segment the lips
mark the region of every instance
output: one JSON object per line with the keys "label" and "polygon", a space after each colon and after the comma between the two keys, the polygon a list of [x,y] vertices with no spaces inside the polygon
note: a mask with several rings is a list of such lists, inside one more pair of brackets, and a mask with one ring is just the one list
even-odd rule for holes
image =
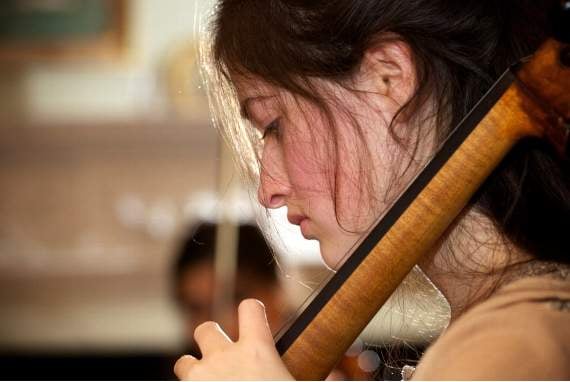
{"label": "lips", "polygon": [[303,215],[297,214],[290,214],[292,215],[287,215],[287,218],[290,223],[294,225],[300,225],[302,221],[306,219],[307,217]]}
{"label": "lips", "polygon": [[305,218],[299,223],[302,236],[309,240],[316,239],[316,237],[312,234],[311,234],[309,226],[309,219]]}
{"label": "lips", "polygon": [[309,228],[310,220],[307,216],[300,214],[296,214],[292,213],[287,215],[287,219],[291,224],[300,226],[302,236],[309,240],[316,239],[316,237],[311,233]]}

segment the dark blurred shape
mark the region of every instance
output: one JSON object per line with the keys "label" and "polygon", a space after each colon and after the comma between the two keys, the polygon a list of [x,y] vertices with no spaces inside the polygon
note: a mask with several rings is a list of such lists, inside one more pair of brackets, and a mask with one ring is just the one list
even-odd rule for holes
{"label": "dark blurred shape", "polygon": [[[261,282],[265,282],[269,284],[275,284],[277,281],[276,271],[272,252],[259,229],[253,225],[248,225],[239,225],[238,255],[238,271],[242,274],[246,274],[254,277]],[[210,223],[201,223],[194,229],[190,235],[183,239],[182,244],[179,249],[174,268],[175,284],[180,283],[187,269],[194,267],[203,262],[212,263],[214,255],[217,225]]]}
{"label": "dark blurred shape", "polygon": [[176,357],[162,354],[120,354],[114,355],[104,354],[52,354],[30,353],[15,354],[11,353],[7,355],[0,354],[1,380],[177,380],[172,370]]}
{"label": "dark blurred shape", "polygon": [[553,33],[555,38],[560,41],[566,43],[570,43],[570,0],[561,0],[559,5],[555,6],[550,12],[550,22],[552,23],[552,27]]}
{"label": "dark blurred shape", "polygon": [[265,304],[268,320],[274,333],[281,327],[288,313],[285,297],[277,276],[272,252],[258,228],[252,225],[240,225],[238,234],[237,263],[234,304],[228,308],[223,317],[212,317],[215,281],[214,259],[217,225],[210,223],[201,223],[182,241],[173,269],[174,283],[173,287],[176,299],[183,313],[185,325],[186,339],[191,354],[199,355],[199,351],[193,344],[193,333],[196,326],[205,321],[215,319],[219,321],[226,332],[233,339],[237,339],[237,307],[242,300],[248,298],[256,298]]}

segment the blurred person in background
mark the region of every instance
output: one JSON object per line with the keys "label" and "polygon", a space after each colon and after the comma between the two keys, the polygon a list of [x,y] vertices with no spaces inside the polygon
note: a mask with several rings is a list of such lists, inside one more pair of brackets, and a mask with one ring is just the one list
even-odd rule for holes
{"label": "blurred person in background", "polygon": [[[183,314],[186,343],[191,355],[201,354],[193,339],[194,330],[200,323],[214,319],[212,310],[214,305],[215,277],[214,259],[217,225],[210,223],[199,223],[181,243],[173,268],[175,298]],[[246,298],[256,298],[265,304],[268,320],[273,334],[280,329],[289,311],[285,297],[277,276],[276,264],[271,251],[262,234],[256,226],[244,224],[239,226],[239,236],[237,248],[237,265],[235,285],[234,305],[228,307],[228,317],[224,313],[226,333],[232,338],[238,338],[237,317],[230,316],[236,312],[238,303]]]}
{"label": "blurred person in background", "polygon": [[[183,240],[177,254],[173,268],[174,292],[175,298],[183,315],[185,338],[185,346],[188,354],[201,357],[201,352],[194,340],[194,329],[203,322],[214,320],[213,314],[215,286],[215,274],[214,261],[217,225],[212,223],[198,223]],[[222,317],[223,326],[230,338],[238,339],[238,321],[235,315],[239,302],[247,298],[256,298],[264,303],[271,331],[274,335],[283,325],[292,312],[287,303],[286,297],[278,279],[275,260],[269,247],[259,229],[253,225],[244,224],[239,226],[239,234],[237,254],[238,258],[236,276],[234,300]],[[358,358],[348,353],[331,373],[326,380],[370,380],[373,374],[365,371],[358,364]]]}

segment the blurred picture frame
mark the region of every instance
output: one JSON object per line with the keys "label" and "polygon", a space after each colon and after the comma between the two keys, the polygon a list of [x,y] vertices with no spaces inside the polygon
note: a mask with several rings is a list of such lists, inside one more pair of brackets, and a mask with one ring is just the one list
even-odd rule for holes
{"label": "blurred picture frame", "polygon": [[0,63],[20,63],[44,61],[79,61],[86,60],[119,61],[124,55],[127,43],[127,22],[128,0],[4,0],[0,6]]}

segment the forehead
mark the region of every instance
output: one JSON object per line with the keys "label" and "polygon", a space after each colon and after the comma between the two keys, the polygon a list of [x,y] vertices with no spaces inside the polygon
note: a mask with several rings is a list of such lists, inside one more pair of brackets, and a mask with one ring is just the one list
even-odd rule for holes
{"label": "forehead", "polygon": [[[314,115],[319,113],[319,107],[313,102],[307,99],[297,95],[281,87],[271,84],[257,76],[251,75],[239,75],[231,74],[230,80],[238,100],[241,115],[246,119],[251,120],[256,116],[264,115],[277,110],[287,115],[301,111],[303,116]],[[321,80],[313,79],[314,89],[321,89],[327,94],[334,94],[336,89],[335,85],[325,80]],[[316,90],[318,99],[323,95],[317,90]]]}

